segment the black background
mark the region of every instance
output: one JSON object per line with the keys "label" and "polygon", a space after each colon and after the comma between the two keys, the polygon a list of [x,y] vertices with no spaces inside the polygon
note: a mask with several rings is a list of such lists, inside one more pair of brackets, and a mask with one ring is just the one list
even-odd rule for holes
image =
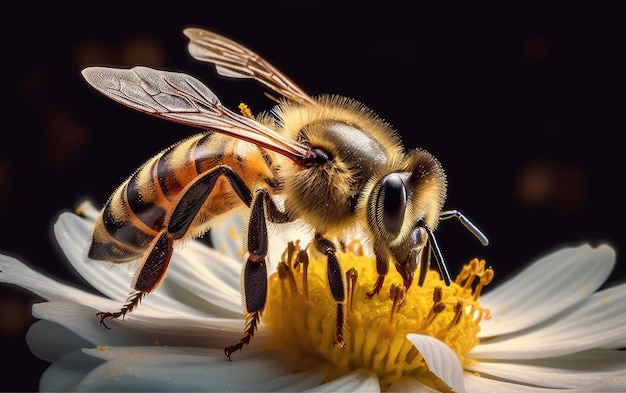
{"label": "black background", "polygon": [[[457,223],[445,223],[437,229],[440,243],[452,269],[475,255],[486,258],[496,271],[496,284],[533,257],[560,245],[583,241],[608,241],[618,249],[618,266],[610,282],[624,280],[624,183],[623,10],[619,2],[560,2],[470,5],[408,6],[385,2],[371,5],[309,1],[200,3],[192,5],[179,2],[145,5],[86,2],[79,6],[38,6],[26,1],[2,7],[2,127],[0,149],[0,252],[10,254],[63,281],[84,287],[84,282],[71,271],[52,239],[51,225],[61,211],[74,209],[85,197],[101,204],[125,177],[152,154],[195,131],[127,109],[98,94],[81,79],[80,70],[89,65],[128,67],[140,65],[188,73],[207,83],[231,109],[244,100],[255,113],[271,107],[258,83],[220,79],[211,66],[194,61],[187,53],[183,27],[196,26],[214,30],[242,42],[264,56],[311,94],[337,93],[361,100],[396,127],[408,147],[424,147],[441,160],[449,178],[448,207],[462,210],[489,235],[492,244],[484,249]],[[38,379],[47,364],[32,357],[23,336],[31,323],[30,304],[38,299],[14,286],[0,286],[1,346],[0,390],[37,390]]]}

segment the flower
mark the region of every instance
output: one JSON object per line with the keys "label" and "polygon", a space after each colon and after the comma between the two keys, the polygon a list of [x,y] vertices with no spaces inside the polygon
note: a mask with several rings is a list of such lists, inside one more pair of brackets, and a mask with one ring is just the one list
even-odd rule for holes
{"label": "flower", "polygon": [[[11,257],[0,255],[0,282],[17,284],[48,300],[33,306],[33,315],[39,319],[30,329],[26,337],[33,354],[52,364],[40,378],[41,391],[164,391],[285,391],[432,391],[449,389],[474,392],[515,391],[544,392],[557,388],[581,391],[623,391],[626,387],[626,351],[617,349],[626,347],[626,283],[598,291],[614,267],[615,252],[607,245],[564,248],[536,260],[514,278],[485,294],[479,293],[491,278],[483,261],[470,262],[464,275],[449,287],[437,285],[437,274],[429,275],[423,287],[414,286],[406,293],[389,278],[380,294],[367,301],[361,294],[372,285],[367,266],[359,256],[342,255],[345,269],[356,264],[359,276],[351,284],[345,332],[347,350],[331,345],[335,317],[324,305],[329,292],[315,261],[297,269],[289,264],[270,278],[270,297],[255,339],[229,362],[224,355],[224,347],[241,339],[243,327],[239,288],[242,256],[240,241],[241,220],[236,217],[211,231],[214,250],[194,240],[175,252],[165,281],[123,320],[108,321],[109,331],[98,324],[96,312],[119,308],[130,291],[134,269],[88,261],[85,255],[97,209],[84,203],[81,215],[62,213],[54,228],[58,243],[73,266],[102,296],[54,281]],[[280,260],[285,244],[276,233],[269,260]]]}

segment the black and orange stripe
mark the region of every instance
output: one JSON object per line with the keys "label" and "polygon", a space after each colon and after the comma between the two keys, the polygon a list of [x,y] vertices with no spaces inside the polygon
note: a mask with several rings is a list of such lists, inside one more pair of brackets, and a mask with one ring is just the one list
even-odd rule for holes
{"label": "black and orange stripe", "polygon": [[[88,254],[89,258],[120,263],[140,258],[157,235],[167,227],[172,213],[190,185],[201,175],[221,165],[229,165],[252,191],[260,186],[273,188],[280,183],[273,166],[273,153],[246,142],[216,133],[203,133],[184,140],[162,151],[149,160],[129,177],[113,194],[104,207],[94,228],[92,244]],[[206,230],[211,219],[243,205],[240,199],[236,195],[228,181],[219,179],[191,226],[184,234],[177,235],[176,240],[199,235]]]}

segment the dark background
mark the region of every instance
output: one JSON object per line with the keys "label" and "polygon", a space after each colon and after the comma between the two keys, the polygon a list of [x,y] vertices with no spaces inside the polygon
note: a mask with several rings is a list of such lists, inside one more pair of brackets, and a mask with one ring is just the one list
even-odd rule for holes
{"label": "dark background", "polygon": [[[231,109],[244,100],[255,113],[271,107],[258,83],[220,79],[211,66],[196,62],[187,53],[183,27],[196,26],[215,30],[248,45],[278,67],[311,94],[337,93],[361,100],[396,127],[408,147],[424,147],[441,160],[449,178],[448,207],[462,210],[489,235],[492,244],[484,249],[457,223],[445,223],[438,228],[438,238],[452,270],[472,256],[484,257],[496,269],[496,284],[535,256],[563,244],[582,241],[608,241],[618,249],[618,266],[610,282],[622,281],[625,275],[624,245],[624,183],[623,8],[618,2],[560,2],[468,5],[402,6],[387,2],[366,6],[360,2],[336,4],[322,1],[236,2],[189,4],[174,2],[144,6],[103,2],[83,3],[80,7],[38,6],[25,2],[2,6],[2,127],[0,149],[0,252],[13,255],[56,278],[81,286],[86,285],[70,269],[53,241],[51,225],[61,211],[74,209],[85,197],[101,204],[125,177],[154,153],[196,131],[130,110],[100,95],[83,81],[79,71],[89,65],[129,67],[139,64],[192,74],[213,88]],[[14,286],[0,286],[1,345],[0,390],[37,390],[38,377],[47,365],[31,356],[23,337],[31,322],[30,305],[38,299]]]}

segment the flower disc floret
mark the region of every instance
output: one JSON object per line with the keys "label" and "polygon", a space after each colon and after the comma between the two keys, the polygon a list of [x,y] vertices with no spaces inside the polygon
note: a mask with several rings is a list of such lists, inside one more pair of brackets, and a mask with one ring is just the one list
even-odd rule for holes
{"label": "flower disc floret", "polygon": [[391,275],[386,280],[379,294],[370,298],[366,295],[378,277],[374,258],[349,251],[338,255],[346,276],[347,298],[345,304],[344,348],[334,342],[337,321],[335,317],[337,305],[328,286],[325,259],[311,252],[311,262],[300,263],[291,256],[298,252],[285,253],[276,273],[270,277],[269,296],[264,323],[273,333],[273,344],[288,348],[309,361],[333,364],[325,379],[331,380],[360,368],[371,369],[378,375],[382,389],[405,375],[411,375],[434,387],[439,382],[431,373],[424,359],[412,343],[406,338],[407,334],[420,334],[434,337],[446,343],[457,355],[462,363],[466,361],[466,354],[478,344],[479,323],[489,313],[479,305],[480,292],[493,276],[493,270],[485,268],[485,262],[475,259],[465,266],[454,282],[447,287],[436,271],[429,271],[423,286],[413,285],[408,290]]}

